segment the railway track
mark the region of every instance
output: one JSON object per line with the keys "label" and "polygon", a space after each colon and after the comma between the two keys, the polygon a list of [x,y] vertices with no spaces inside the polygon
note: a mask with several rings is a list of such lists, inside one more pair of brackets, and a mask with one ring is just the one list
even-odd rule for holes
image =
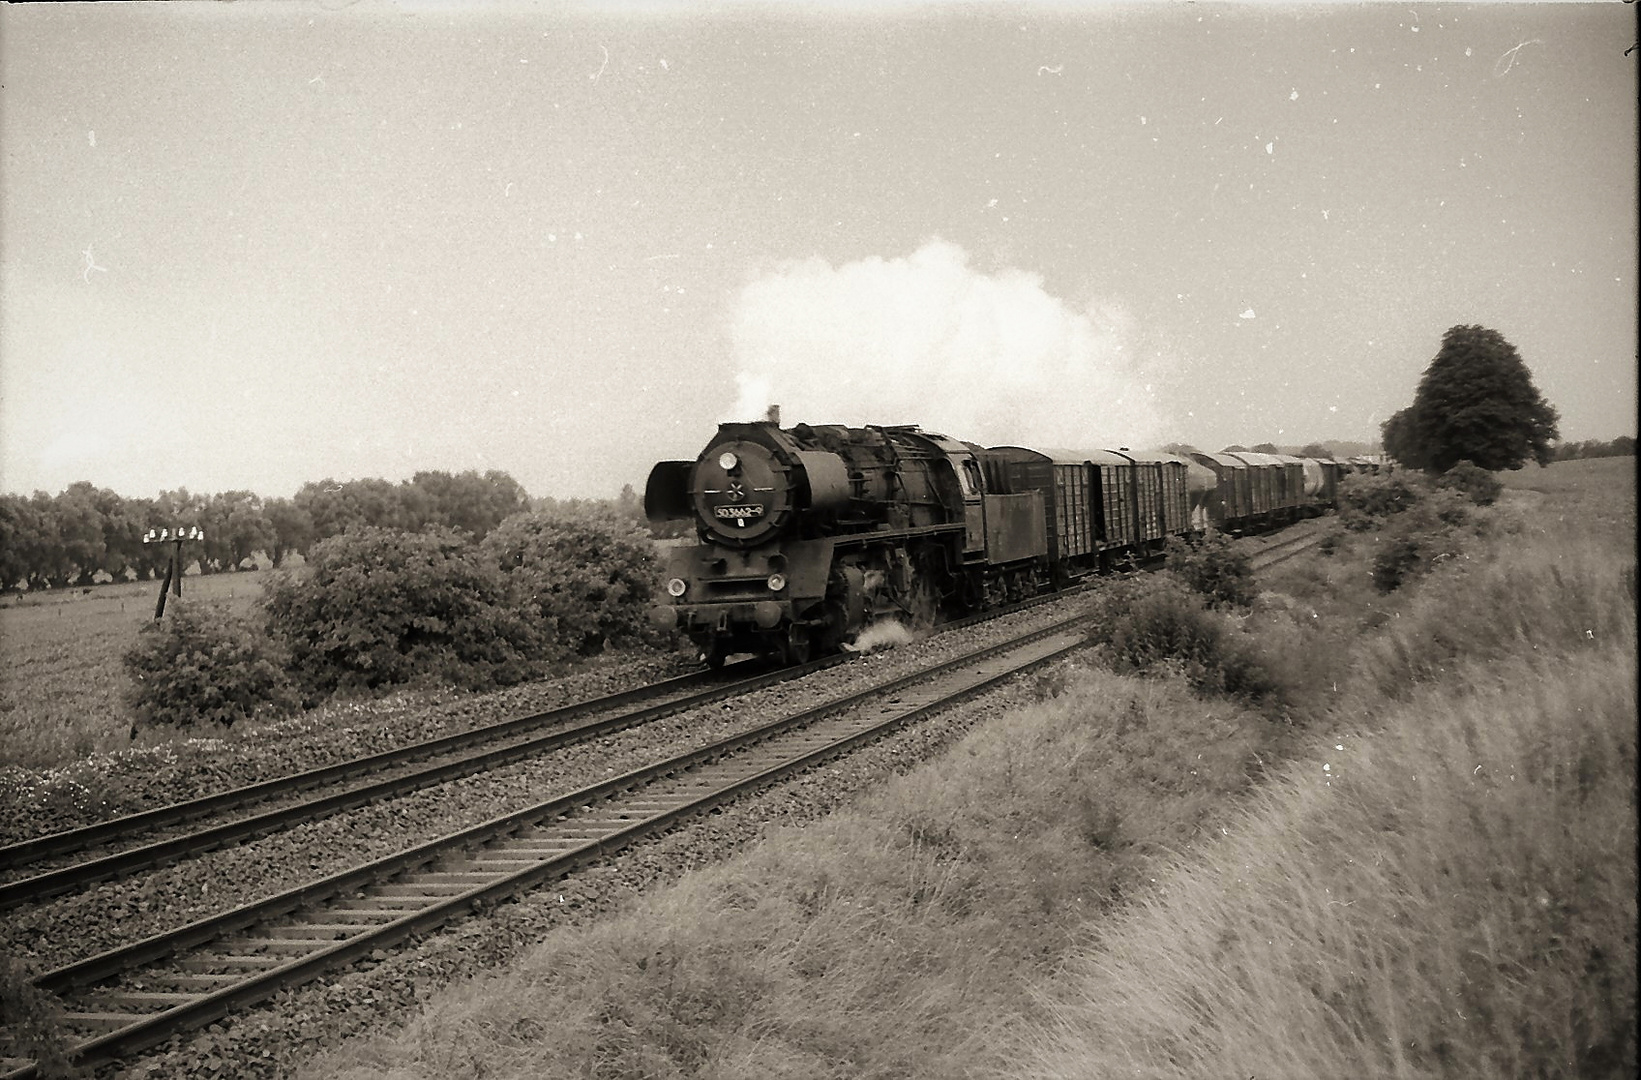
{"label": "railway track", "polygon": [[[843,662],[844,657],[829,657],[795,668],[767,670],[756,664],[735,665],[730,674],[700,672],[435,739],[0,848],[0,869],[13,879],[0,884],[0,910],[47,899],[97,882],[120,879],[208,851],[259,837],[312,820],[557,750],[713,702],[746,693]],[[224,820],[232,811],[302,795],[302,800]],[[121,843],[167,830],[173,834],[124,848]],[[93,857],[63,865],[62,857],[90,850]],[[743,666],[755,668],[751,674],[740,673]],[[19,868],[34,872],[14,877]]]}
{"label": "railway track", "polygon": [[[76,1040],[67,1051],[75,1066],[90,1066],[131,1056],[181,1031],[191,1030],[459,917],[608,857],[640,838],[814,765],[1082,646],[1084,616],[1076,616],[906,676],[764,723],[759,727],[317,881],[41,975],[34,984],[67,1002],[64,1023]],[[30,1062],[2,1075],[19,1080],[36,1075]]]}
{"label": "railway track", "polygon": [[1312,522],[1302,522],[1271,538],[1252,554],[1250,561],[1250,569],[1255,572],[1263,571],[1295,557],[1318,543],[1322,534],[1323,526]]}
{"label": "railway track", "polygon": [[[848,655],[833,655],[801,665],[769,670],[749,660],[719,672],[703,671],[422,742],[70,830],[0,847],[0,911],[46,900],[101,882],[119,880],[223,847],[242,843],[314,820],[572,746],[669,716],[790,680],[846,662]],[[944,624],[941,631],[956,629],[1069,596],[1061,592]],[[233,812],[269,802],[280,804],[234,818]],[[90,857],[68,861],[68,857],[90,851]]]}

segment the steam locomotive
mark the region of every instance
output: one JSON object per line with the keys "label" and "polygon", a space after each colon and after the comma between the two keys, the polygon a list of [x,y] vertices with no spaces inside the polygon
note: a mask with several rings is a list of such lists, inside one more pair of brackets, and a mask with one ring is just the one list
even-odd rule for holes
{"label": "steam locomotive", "polygon": [[1091,573],[1155,559],[1171,537],[1198,534],[1210,526],[1234,533],[1270,527],[1332,506],[1339,476],[1349,465],[1279,455],[1138,454],[1128,450],[1054,451],[1008,446],[986,448],[911,426],[798,425],[784,430],[773,416],[767,422],[722,424],[696,461],[658,462],[646,483],[645,510],[651,522],[694,519],[698,544],[670,549],[665,586],[669,601],[651,612],[658,625],[683,630],[713,667],[733,653],[772,654],[791,664],[838,650],[875,621],[891,618],[917,627],[1058,588]]}

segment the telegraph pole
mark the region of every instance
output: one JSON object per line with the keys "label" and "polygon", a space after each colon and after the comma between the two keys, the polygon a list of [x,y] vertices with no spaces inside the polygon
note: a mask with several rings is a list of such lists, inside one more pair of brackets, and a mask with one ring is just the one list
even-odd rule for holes
{"label": "telegraph pole", "polygon": [[142,539],[142,543],[173,543],[174,547],[167,573],[158,596],[154,618],[159,621],[163,616],[168,591],[180,597],[183,564],[181,557],[181,548],[184,541],[203,541],[205,533],[197,527],[192,527],[185,533],[179,524],[174,530],[162,529],[157,532],[151,528]]}

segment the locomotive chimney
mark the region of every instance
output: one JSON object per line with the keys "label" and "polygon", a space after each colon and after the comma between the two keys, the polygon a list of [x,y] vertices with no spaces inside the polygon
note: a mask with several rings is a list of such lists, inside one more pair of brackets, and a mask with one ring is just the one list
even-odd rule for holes
{"label": "locomotive chimney", "polygon": [[766,415],[766,421],[772,425],[778,427],[780,426],[780,407],[777,403],[769,406]]}

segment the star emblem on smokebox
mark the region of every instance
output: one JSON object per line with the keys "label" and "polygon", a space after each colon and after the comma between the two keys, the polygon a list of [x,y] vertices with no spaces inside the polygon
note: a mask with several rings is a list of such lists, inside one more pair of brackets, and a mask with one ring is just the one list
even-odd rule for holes
{"label": "star emblem on smokebox", "polygon": [[731,501],[737,503],[744,502],[746,497],[745,488],[739,480],[731,479],[726,490],[726,494]]}

